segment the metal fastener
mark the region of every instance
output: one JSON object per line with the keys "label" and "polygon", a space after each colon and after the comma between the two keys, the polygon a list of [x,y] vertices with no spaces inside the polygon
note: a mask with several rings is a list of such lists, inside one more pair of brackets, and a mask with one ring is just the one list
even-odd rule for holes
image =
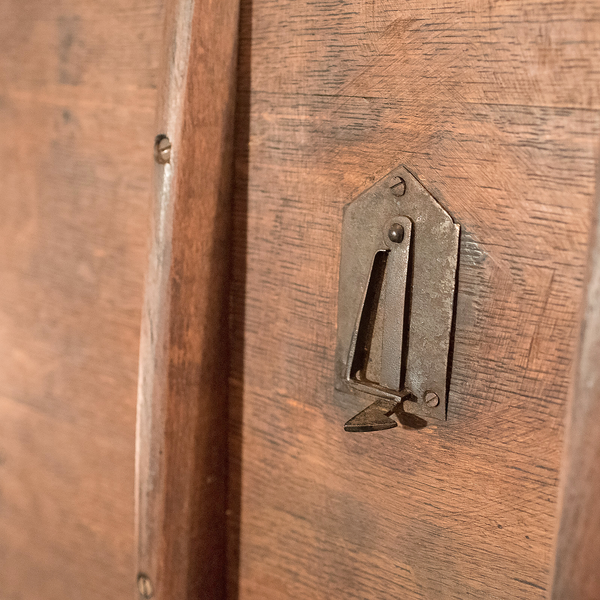
{"label": "metal fastener", "polygon": [[157,163],[161,164],[165,164],[170,161],[171,153],[171,143],[169,139],[166,135],[162,134],[155,138],[154,152],[154,156]]}
{"label": "metal fastener", "polygon": [[392,242],[397,243],[401,243],[404,238],[404,228],[400,223],[395,223],[391,225],[391,226],[388,232],[388,237]]}
{"label": "metal fastener", "polygon": [[438,406],[440,400],[438,396],[435,392],[431,391],[427,391],[425,394],[424,399],[426,405],[432,408]]}
{"label": "metal fastener", "polygon": [[150,599],[153,595],[153,588],[150,580],[146,574],[140,573],[137,579],[137,585],[140,596],[145,599]]}
{"label": "metal fastener", "polygon": [[389,182],[389,186],[392,192],[396,196],[402,196],[406,191],[406,185],[405,181],[402,177],[396,176],[391,178]]}

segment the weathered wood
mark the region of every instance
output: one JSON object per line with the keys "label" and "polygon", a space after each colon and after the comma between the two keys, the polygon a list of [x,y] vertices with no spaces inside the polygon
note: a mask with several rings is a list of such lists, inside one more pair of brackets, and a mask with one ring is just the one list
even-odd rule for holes
{"label": "weathered wood", "polygon": [[[242,19],[234,219],[234,251],[232,387],[231,539],[240,554],[231,561],[230,578],[241,600],[328,599],[540,599],[548,595],[565,404],[576,343],[596,178],[600,124],[600,74],[593,65],[600,41],[600,6],[584,2],[439,2],[286,3],[258,0],[242,3]],[[456,333],[447,422],[417,431],[398,429],[370,434],[345,434],[342,424],[369,402],[339,403],[332,390],[342,206],[400,162],[408,166],[462,226]]]}
{"label": "weathered wood", "polygon": [[585,312],[582,316],[582,327],[569,407],[569,414],[561,483],[561,502],[560,523],[554,561],[554,581],[552,596],[555,600],[595,600],[600,597],[600,509],[598,503],[600,496],[600,202],[597,202],[595,242],[590,253]]}
{"label": "weathered wood", "polygon": [[7,0],[0,3],[0,127],[2,132],[0,182],[0,443],[0,595],[1,599],[89,600],[132,598],[134,561],[134,452],[136,391],[140,321],[150,213],[151,168],[159,50],[163,17],[161,0],[60,0]]}
{"label": "weathered wood", "polygon": [[165,62],[156,134],[167,134],[172,142],[171,164],[156,166],[154,222],[151,254],[142,327],[138,413],[136,511],[138,546],[138,572],[148,577],[155,599],[222,599],[225,594],[225,523],[227,451],[228,311],[231,185],[232,130],[237,54],[238,0],[174,0],[167,15]]}

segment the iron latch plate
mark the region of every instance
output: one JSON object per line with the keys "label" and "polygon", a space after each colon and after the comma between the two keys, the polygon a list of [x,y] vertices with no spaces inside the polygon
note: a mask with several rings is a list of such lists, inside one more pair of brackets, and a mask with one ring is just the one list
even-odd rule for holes
{"label": "iron latch plate", "polygon": [[[449,359],[452,340],[460,227],[406,167],[399,166],[346,206],[344,210],[338,305],[338,335],[336,357],[336,389],[349,394],[357,394],[372,402],[382,399],[405,404],[403,410],[429,419],[446,420],[449,373]],[[346,428],[350,431],[372,431],[367,426],[360,430],[355,423]]]}

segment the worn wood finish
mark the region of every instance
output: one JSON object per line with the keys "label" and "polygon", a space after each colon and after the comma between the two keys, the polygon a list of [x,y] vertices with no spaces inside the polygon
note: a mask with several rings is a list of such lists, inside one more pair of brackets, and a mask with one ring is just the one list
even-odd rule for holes
{"label": "worn wood finish", "polygon": [[[600,72],[595,68],[600,48],[600,5],[584,2],[507,1],[336,2],[282,3],[271,0],[245,0],[242,13],[235,208],[234,255],[232,378],[232,544],[240,546],[231,563],[230,578],[241,600],[330,599],[542,599],[548,594],[565,403],[576,344],[591,221],[600,128]],[[400,162],[408,166],[462,226],[456,335],[447,422],[416,431],[397,429],[369,434],[345,434],[342,423],[368,404],[368,400],[343,401],[332,393],[342,206]]]}
{"label": "worn wood finish", "polygon": [[598,504],[600,493],[600,255],[600,202],[596,202],[595,239],[590,254],[585,310],[569,408],[569,416],[561,488],[561,505],[560,522],[554,562],[555,569],[552,596],[553,600],[594,600],[600,597],[600,573],[598,567],[600,563],[600,510]]}
{"label": "worn wood finish", "polygon": [[159,47],[162,30],[162,2],[158,0],[59,0],[7,0],[0,3],[0,127],[2,131],[0,185],[0,412],[0,597],[4,600],[130,599],[133,591],[134,455],[136,389],[140,322],[150,209],[151,168]]}
{"label": "worn wood finish", "polygon": [[138,572],[149,578],[155,599],[222,599],[225,594],[225,526],[227,447],[228,316],[230,225],[235,70],[237,57],[238,0],[186,0],[173,0],[166,21],[165,63],[156,134],[167,133],[173,145],[171,164],[156,166],[154,221],[151,254],[142,327],[138,408],[136,512],[138,544]]}

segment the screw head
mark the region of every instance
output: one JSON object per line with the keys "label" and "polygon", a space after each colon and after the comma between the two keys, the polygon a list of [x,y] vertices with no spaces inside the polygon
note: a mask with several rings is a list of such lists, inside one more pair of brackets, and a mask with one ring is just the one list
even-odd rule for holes
{"label": "screw head", "polygon": [[155,161],[159,164],[165,164],[170,161],[171,153],[171,143],[169,139],[166,135],[162,134],[155,137],[154,153]]}
{"label": "screw head", "polygon": [[137,585],[140,596],[145,599],[150,599],[153,595],[153,588],[150,580],[148,576],[142,573],[139,573],[137,579]]}
{"label": "screw head", "polygon": [[425,394],[424,399],[425,403],[427,406],[432,408],[438,406],[440,402],[440,400],[438,396],[435,392],[431,391],[427,391]]}
{"label": "screw head", "polygon": [[392,242],[397,243],[401,243],[404,238],[404,229],[402,225],[398,223],[393,223],[388,232],[388,237]]}
{"label": "screw head", "polygon": [[393,194],[398,197],[404,195],[406,188],[406,184],[403,178],[397,176],[393,176],[389,182],[389,186]]}

